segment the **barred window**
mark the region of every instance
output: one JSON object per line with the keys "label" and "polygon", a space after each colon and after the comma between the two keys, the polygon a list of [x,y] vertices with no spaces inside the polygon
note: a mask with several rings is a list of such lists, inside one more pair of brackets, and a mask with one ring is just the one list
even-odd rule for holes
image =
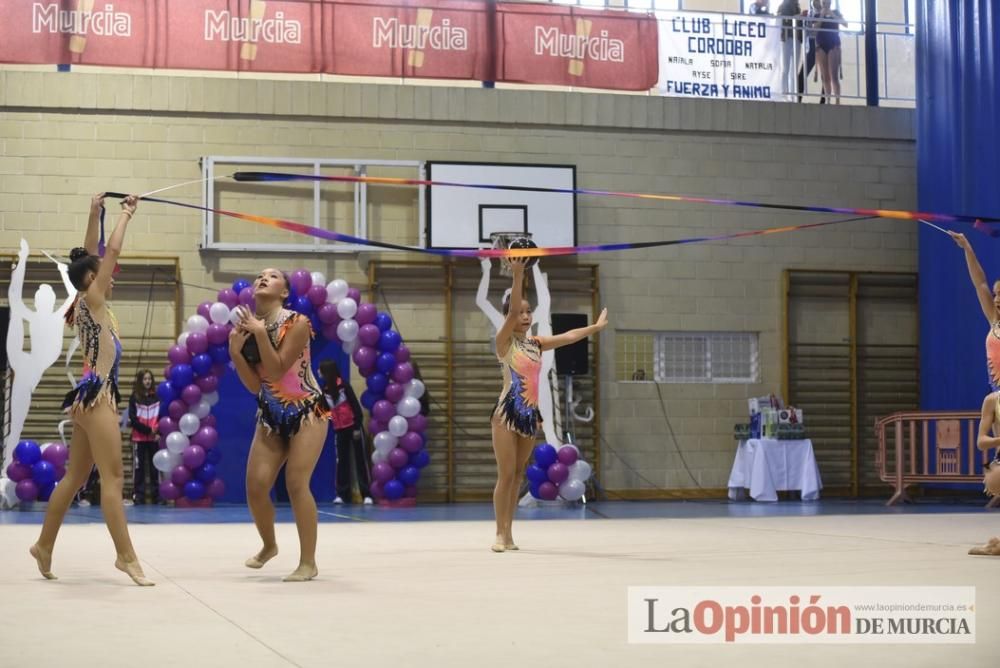
{"label": "barred window", "polygon": [[675,383],[753,383],[759,381],[758,334],[753,332],[665,332],[656,335],[654,341],[654,354],[656,362],[656,382]]}

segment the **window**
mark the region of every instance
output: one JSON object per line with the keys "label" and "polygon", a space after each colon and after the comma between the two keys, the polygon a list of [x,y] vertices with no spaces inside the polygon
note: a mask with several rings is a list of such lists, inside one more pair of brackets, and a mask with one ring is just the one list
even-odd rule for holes
{"label": "window", "polygon": [[710,332],[702,333],[680,332],[669,332],[656,335],[654,342],[655,378],[656,382],[681,383],[754,383],[759,381],[758,334],[748,332]]}
{"label": "window", "polygon": [[847,23],[842,29],[848,31],[859,32],[863,31],[864,25],[864,17],[863,0],[834,0],[833,6],[840,11]]}

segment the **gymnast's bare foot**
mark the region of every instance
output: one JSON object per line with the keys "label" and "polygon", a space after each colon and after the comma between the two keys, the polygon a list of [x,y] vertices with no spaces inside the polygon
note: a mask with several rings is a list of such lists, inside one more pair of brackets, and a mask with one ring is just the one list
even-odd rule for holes
{"label": "gymnast's bare foot", "polygon": [[154,586],[155,583],[147,579],[144,574],[141,565],[137,559],[130,561],[124,560],[120,555],[115,562],[115,567],[119,570],[125,573],[139,586]]}
{"label": "gymnast's bare foot", "polygon": [[284,582],[302,582],[314,579],[318,574],[318,570],[315,564],[300,564],[297,569],[283,579]]}
{"label": "gymnast's bare foot", "polygon": [[35,544],[28,551],[36,561],[39,571],[44,578],[51,580],[59,579],[51,572],[51,553]]}
{"label": "gymnast's bare foot", "polygon": [[245,566],[254,569],[259,569],[278,554],[278,549],[276,545],[272,546],[265,546],[255,555],[249,558],[245,562]]}
{"label": "gymnast's bare foot", "polygon": [[1000,537],[993,537],[984,545],[975,547],[969,550],[968,555],[1000,556]]}

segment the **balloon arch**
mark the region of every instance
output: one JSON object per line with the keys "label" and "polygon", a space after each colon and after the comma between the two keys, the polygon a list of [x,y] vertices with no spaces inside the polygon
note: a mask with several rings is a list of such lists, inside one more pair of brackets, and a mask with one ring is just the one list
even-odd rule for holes
{"label": "balloon arch", "polygon": [[[370,415],[367,427],[373,438],[371,494],[380,501],[402,503],[415,498],[421,470],[429,464],[425,434],[428,419],[421,412],[420,398],[426,390],[421,380],[415,378],[409,352],[388,314],[379,311],[374,304],[362,302],[360,292],[339,278],[328,283],[323,273],[300,269],[290,273],[290,295],[284,306],[310,318],[315,336],[340,345],[353,360],[367,387],[358,400]],[[159,486],[162,499],[175,500],[181,506],[204,506],[223,495],[226,487],[215,469],[224,455],[217,446],[220,434],[211,408],[220,401],[219,381],[232,367],[227,343],[237,305],[255,307],[250,281],[241,279],[217,294],[217,302],[203,302],[187,320],[185,330],[167,353],[169,363],[156,390],[161,402],[160,449],[154,456],[154,466],[166,476]]]}

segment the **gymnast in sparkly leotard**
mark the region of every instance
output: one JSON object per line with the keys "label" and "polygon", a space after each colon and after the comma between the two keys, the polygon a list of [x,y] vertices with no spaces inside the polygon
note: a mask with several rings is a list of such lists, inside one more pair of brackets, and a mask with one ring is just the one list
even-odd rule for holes
{"label": "gymnast in sparkly leotard", "polygon": [[285,464],[287,487],[297,526],[300,544],[299,567],[284,579],[289,582],[307,581],[316,577],[317,510],[310,488],[310,481],[327,434],[329,410],[310,366],[311,324],[307,317],[281,308],[289,293],[288,278],[277,269],[264,269],[253,283],[256,315],[243,308],[236,326],[230,336],[230,353],[241,381],[257,398],[258,408],[257,425],[247,465],[247,496],[250,509],[263,544],[259,552],[245,561],[247,568],[260,568],[278,553],[274,527],[275,511],[269,495],[281,468]]}
{"label": "gymnast in sparkly leotard", "polygon": [[108,241],[104,258],[98,256],[98,230],[104,197],[102,193],[93,198],[84,247],[72,250],[67,274],[78,293],[77,303],[67,312],[67,321],[74,325],[83,350],[84,362],[83,378],[66,397],[65,404],[73,423],[69,462],[65,478],[55,488],[51,495],[39,539],[30,551],[44,577],[54,580],[51,570],[51,554],[64,516],[77,491],[87,480],[95,462],[101,478],[101,509],[116,549],[115,566],[126,573],[139,585],[153,585],[145,577],[131,542],[124,513],[122,493],[123,483],[122,445],[117,408],[119,373],[122,349],[117,322],[108,303],[114,283],[114,274],[128,224],[136,210],[137,199],[133,196],[122,201],[122,214]]}
{"label": "gymnast in sparkly leotard", "polygon": [[511,263],[513,274],[513,285],[510,298],[503,303],[504,322],[496,334],[496,354],[502,368],[504,382],[500,397],[491,417],[493,447],[497,462],[498,477],[493,498],[496,521],[496,538],[491,549],[496,552],[518,549],[512,538],[512,523],[523,474],[535,443],[535,435],[541,422],[538,406],[538,387],[542,352],[571,344],[600,331],[607,325],[607,312],[603,310],[595,324],[553,336],[529,336],[532,318],[531,306],[524,298],[523,284],[525,261],[514,259]]}

